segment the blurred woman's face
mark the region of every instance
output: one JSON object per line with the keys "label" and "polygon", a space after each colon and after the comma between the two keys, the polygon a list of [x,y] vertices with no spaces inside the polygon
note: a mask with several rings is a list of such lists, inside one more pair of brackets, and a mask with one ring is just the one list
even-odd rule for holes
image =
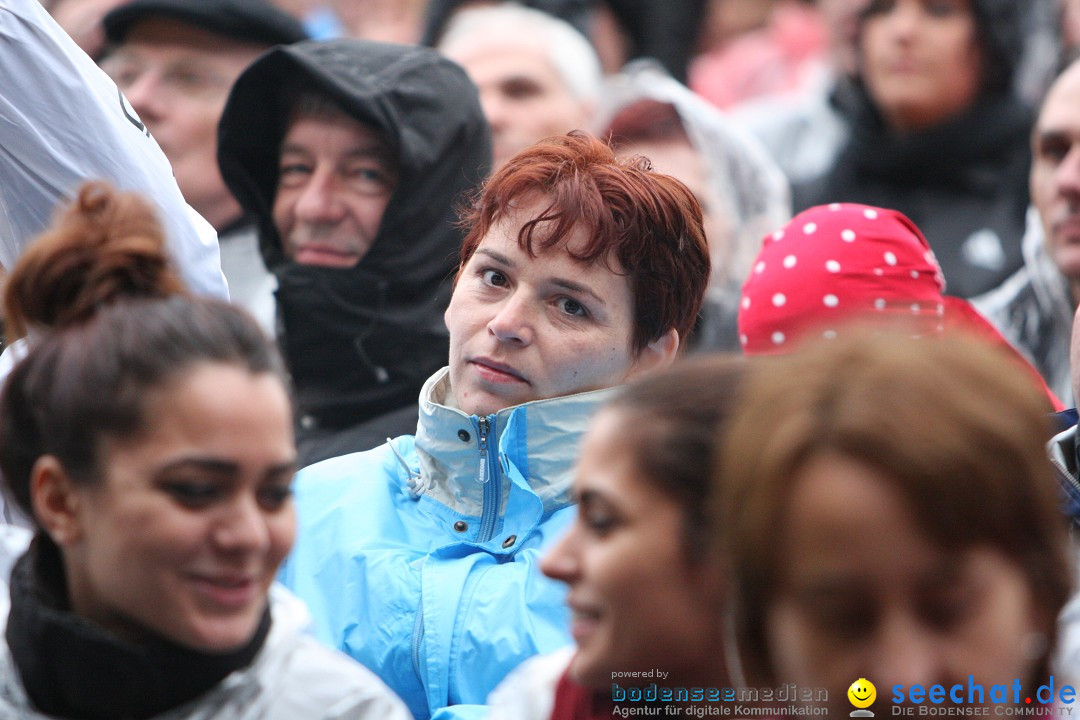
{"label": "blurred woman's face", "polygon": [[779,535],[781,565],[776,594],[766,607],[766,636],[777,680],[826,688],[847,714],[846,687],[864,677],[876,685],[880,699],[891,701],[893,685],[930,687],[962,684],[966,691],[969,674],[988,691],[993,684],[1030,683],[1040,649],[1037,607],[1023,570],[998,550],[989,547],[945,548],[924,534],[891,481],[863,464],[829,453],[813,459],[793,478],[788,511]]}
{"label": "blurred woman's face", "polygon": [[242,367],[220,363],[202,363],[146,395],[144,432],[132,439],[104,441],[104,480],[91,486],[73,485],[69,491],[74,523],[73,530],[61,538],[73,610],[121,637],[136,641],[154,635],[195,650],[218,652],[239,648],[252,638],[266,606],[268,589],[279,565],[292,546],[296,526],[290,486],[296,465],[289,401],[280,380],[269,374],[252,374]]}
{"label": "blurred woman's face", "polygon": [[[721,570],[706,561],[691,563],[687,556],[683,510],[674,500],[654,486],[636,466],[635,432],[629,432],[628,419],[621,411],[608,409],[597,414],[585,438],[577,468],[575,490],[580,503],[577,519],[559,544],[550,551],[541,566],[544,573],[569,585],[568,604],[572,614],[572,634],[579,648],[570,669],[577,682],[594,687],[610,687],[614,672],[631,672],[654,668],[670,673],[667,682],[676,685],[694,682],[704,685],[724,683],[721,632]],[[664,684],[662,678],[645,681],[631,679],[622,685]]]}
{"label": "blurred woman's face", "polygon": [[890,127],[897,132],[918,131],[941,123],[970,107],[979,95],[984,61],[976,33],[976,24],[970,0],[870,0],[861,35],[861,75],[874,102]]}

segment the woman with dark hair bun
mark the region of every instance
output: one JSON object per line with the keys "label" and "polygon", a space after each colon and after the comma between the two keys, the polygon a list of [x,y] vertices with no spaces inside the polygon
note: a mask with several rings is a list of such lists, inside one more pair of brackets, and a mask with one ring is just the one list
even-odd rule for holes
{"label": "woman with dark hair bun", "polygon": [[[26,355],[30,340],[48,330],[61,328],[89,319],[98,308],[119,298],[162,298],[188,291],[168,255],[161,250],[165,246],[164,231],[152,207],[139,194],[115,192],[106,182],[85,183],[72,203],[59,208],[53,224],[26,246],[5,283],[3,293],[3,320],[7,348],[0,358],[0,384],[7,377],[15,363]],[[0,484],[0,521],[29,527],[33,522],[9,501],[10,489]]]}
{"label": "woman with dark hair bun", "polygon": [[408,718],[403,705],[376,677],[301,633],[311,620],[301,602],[271,584],[278,565],[291,548],[296,528],[290,488],[296,460],[289,401],[278,356],[253,319],[235,305],[188,295],[166,259],[161,232],[146,202],[94,183],[82,189],[75,204],[24,255],[11,274],[4,305],[12,328],[34,338],[0,393],[0,468],[9,493],[35,524],[34,538],[11,570],[9,610],[0,615],[0,718],[109,718]]}
{"label": "woman with dark hair bun", "polygon": [[75,201],[61,212],[53,224],[24,251],[7,282],[4,293],[5,321],[9,341],[18,341],[31,330],[58,329],[86,321],[102,306],[121,299],[160,298],[187,293],[186,287],[162,249],[164,245],[163,230],[151,207],[139,196],[132,193],[117,193],[104,182],[91,182],[81,188]]}

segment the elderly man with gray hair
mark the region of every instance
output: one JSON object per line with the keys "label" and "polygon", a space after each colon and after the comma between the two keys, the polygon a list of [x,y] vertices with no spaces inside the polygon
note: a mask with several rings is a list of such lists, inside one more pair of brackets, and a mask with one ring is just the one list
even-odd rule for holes
{"label": "elderly man with gray hair", "polygon": [[588,127],[602,80],[601,65],[590,42],[569,23],[538,10],[509,3],[497,6],[471,8],[460,11],[452,17],[438,45],[441,52],[462,66],[479,89],[482,107],[492,131],[495,170],[519,151],[546,137]]}

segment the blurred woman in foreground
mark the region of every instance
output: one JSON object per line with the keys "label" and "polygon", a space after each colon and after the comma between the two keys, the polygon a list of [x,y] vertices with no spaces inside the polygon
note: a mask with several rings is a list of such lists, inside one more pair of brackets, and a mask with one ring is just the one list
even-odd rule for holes
{"label": "blurred woman in foreground", "polygon": [[[706,520],[709,467],[713,460],[714,437],[727,418],[743,373],[743,362],[735,358],[713,357],[685,361],[672,369],[625,386],[592,418],[576,469],[574,492],[580,504],[578,516],[561,542],[550,551],[541,565],[545,574],[568,584],[575,646],[526,662],[491,695],[492,719],[545,719],[609,717],[620,704],[613,683],[626,693],[655,683],[658,701],[664,702],[664,689],[671,689],[674,705],[689,706],[687,699],[675,701],[675,688],[730,687],[724,654],[723,607],[724,572],[710,549],[711,531]],[[660,668],[665,677],[634,678],[628,673]]]}
{"label": "blurred woman in foreground", "polygon": [[[1054,622],[1071,589],[1064,522],[1057,510],[1054,479],[1042,446],[1047,430],[1044,398],[1001,351],[961,335],[926,343],[903,334],[844,331],[834,340],[806,344],[793,354],[763,359],[751,372],[725,437],[715,475],[723,552],[732,564],[737,637],[749,685],[789,683],[827,689],[835,713],[849,713],[847,687],[863,677],[877,686],[877,715],[888,714],[885,703],[913,701],[912,686],[943,686],[945,704],[956,704],[950,690],[959,684],[967,703],[969,682],[985,688],[972,704],[1021,702],[1049,679],[1049,658],[1057,636]],[[1010,687],[1007,697],[991,692],[996,684]],[[1018,699],[1012,693],[1014,679],[1023,687]]]}

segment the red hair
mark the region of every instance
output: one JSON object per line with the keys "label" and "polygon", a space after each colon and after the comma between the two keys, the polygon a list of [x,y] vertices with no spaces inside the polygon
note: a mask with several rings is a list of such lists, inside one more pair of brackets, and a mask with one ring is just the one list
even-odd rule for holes
{"label": "red hair", "polygon": [[[647,158],[618,159],[609,145],[586,133],[576,132],[547,139],[515,155],[486,182],[461,218],[468,231],[460,252],[461,267],[466,264],[491,228],[529,196],[539,196],[549,203],[539,215],[524,223],[518,235],[518,243],[532,258],[555,247],[564,247],[574,259],[587,264],[602,262],[617,273],[628,277],[634,301],[633,351],[639,352],[674,327],[683,347],[702,305],[709,276],[710,262],[700,206],[686,186],[671,176],[654,172]],[[572,252],[565,246],[569,237],[578,226],[587,230],[588,243]]]}
{"label": "red hair", "polygon": [[627,144],[642,142],[682,141],[691,144],[678,112],[673,104],[650,99],[643,99],[626,106],[617,113],[610,122],[606,135],[616,150]]}

